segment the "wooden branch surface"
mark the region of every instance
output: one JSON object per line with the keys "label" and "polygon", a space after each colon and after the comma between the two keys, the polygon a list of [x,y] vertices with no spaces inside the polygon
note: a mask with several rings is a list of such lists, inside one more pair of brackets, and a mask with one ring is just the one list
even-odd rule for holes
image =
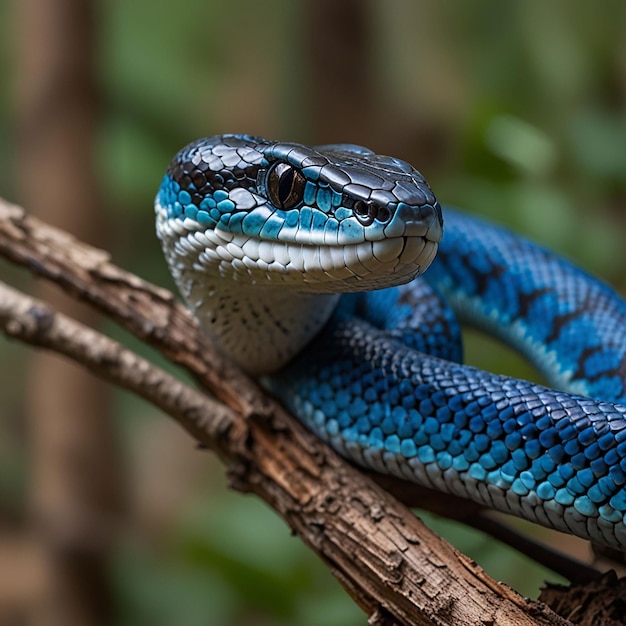
{"label": "wooden branch surface", "polygon": [[105,337],[6,287],[0,291],[0,318],[6,334],[67,354],[101,375],[142,395],[177,419],[202,444],[216,451],[228,466],[232,487],[259,495],[286,520],[295,533],[321,557],[375,624],[454,624],[569,625],[542,603],[525,599],[506,586],[494,581],[477,565],[425,527],[411,512],[371,479],[347,463],[290,417],[279,405],[216,352],[184,308],[167,291],[151,285],[111,264],[108,254],[88,246],[24,213],[20,208],[0,200],[0,254],[63,287],[68,292],[96,307],[190,372],[222,405],[185,385]]}

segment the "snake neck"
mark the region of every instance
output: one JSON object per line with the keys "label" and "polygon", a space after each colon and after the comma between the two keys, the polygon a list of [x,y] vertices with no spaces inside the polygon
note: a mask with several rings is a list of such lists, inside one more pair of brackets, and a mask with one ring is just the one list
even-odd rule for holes
{"label": "snake neck", "polygon": [[187,268],[180,271],[179,267],[178,282],[184,297],[204,331],[210,335],[222,351],[248,373],[254,376],[269,374],[279,369],[291,360],[320,330],[332,314],[341,294],[304,294],[282,288],[272,288],[255,286],[230,288],[226,282],[217,277],[213,281],[206,273]]}
{"label": "snake neck", "polygon": [[302,293],[300,289],[282,284],[275,286],[265,284],[259,276],[247,281],[238,273],[231,260],[221,261],[211,249],[206,236],[200,231],[189,230],[187,225],[178,225],[167,219],[163,211],[157,208],[157,228],[171,272],[183,297],[203,329],[220,349],[246,372],[254,376],[271,374],[289,362],[318,333],[334,311],[341,294]]}
{"label": "snake neck", "polygon": [[253,288],[236,291],[223,289],[211,296],[201,284],[194,283],[188,301],[205,332],[214,337],[221,350],[236,362],[242,369],[255,376],[272,373],[290,361],[320,330],[332,313],[340,295],[290,294],[278,289]]}

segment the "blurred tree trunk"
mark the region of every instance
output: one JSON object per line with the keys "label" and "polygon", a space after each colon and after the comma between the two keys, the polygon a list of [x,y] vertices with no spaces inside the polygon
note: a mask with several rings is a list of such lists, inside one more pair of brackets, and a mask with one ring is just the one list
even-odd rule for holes
{"label": "blurred tree trunk", "polygon": [[307,0],[305,10],[307,65],[311,78],[307,83],[307,99],[311,108],[311,126],[315,143],[351,142],[367,144],[375,140],[378,131],[370,122],[376,118],[377,101],[373,87],[371,10],[370,4],[361,0],[347,0],[340,2],[329,0]]}
{"label": "blurred tree trunk", "polygon": [[[307,68],[311,78],[306,83],[311,118],[312,142],[321,144],[343,142],[360,144],[381,153],[394,155],[408,160],[419,167],[426,163],[432,169],[435,161],[441,160],[448,141],[445,130],[426,117],[409,118],[403,105],[389,91],[385,83],[386,72],[380,58],[379,41],[380,30],[375,23],[376,15],[374,3],[361,0],[306,0],[305,9]],[[415,76],[407,75],[406,81],[416,80]]]}
{"label": "blurred tree trunk", "polygon": [[[105,559],[120,494],[112,426],[108,413],[108,389],[84,370],[48,354],[35,354],[29,367],[27,404],[29,448],[31,459],[31,529],[44,566],[43,584],[38,585],[28,606],[26,621],[37,626],[94,626],[111,623],[111,604],[106,582]],[[101,196],[94,168],[94,152],[99,116],[99,96],[94,77],[96,3],[83,0],[18,0],[16,4],[18,55],[18,117],[19,121],[18,188],[21,200],[32,212],[89,241],[103,246]],[[91,325],[97,322],[96,316],[46,285],[38,285],[38,296]]]}

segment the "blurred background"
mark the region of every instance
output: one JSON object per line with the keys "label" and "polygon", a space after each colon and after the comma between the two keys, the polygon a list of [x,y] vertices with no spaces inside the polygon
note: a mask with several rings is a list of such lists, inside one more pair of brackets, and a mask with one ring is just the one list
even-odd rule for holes
{"label": "blurred background", "polygon": [[[498,221],[566,255],[626,293],[626,4],[619,0],[501,1],[266,0],[262,2],[202,0],[107,0],[0,0],[0,195],[25,206],[31,212],[111,251],[115,262],[158,284],[173,287],[154,236],[152,201],[168,162],[179,148],[197,137],[226,132],[241,132],[308,143],[353,142],[408,160],[423,172],[442,201]],[[326,570],[271,511],[252,498],[227,491],[222,467],[166,417],[128,394],[112,390],[67,364],[0,338],[0,625],[131,625],[149,623],[158,626],[362,625],[367,622]],[[427,515],[430,524],[499,579],[535,598],[543,581],[558,578],[480,534]],[[2,277],[143,351],[136,341],[2,261]],[[483,367],[529,378],[536,376],[518,358],[482,337],[468,335],[468,360]],[[526,529],[574,554],[587,557],[585,544],[535,528]]]}

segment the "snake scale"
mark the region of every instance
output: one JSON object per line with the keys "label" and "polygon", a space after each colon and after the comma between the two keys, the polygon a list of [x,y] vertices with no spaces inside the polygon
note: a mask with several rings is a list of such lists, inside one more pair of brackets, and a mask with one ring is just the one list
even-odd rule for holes
{"label": "snake scale", "polygon": [[[165,175],[155,201],[158,234],[175,281],[199,323],[225,353],[262,381],[297,417],[344,456],[361,465],[468,499],[623,551],[626,546],[626,303],[609,287],[554,254],[507,231],[448,208],[443,211],[423,176],[406,162],[348,144],[311,147],[242,135],[221,135],[192,142],[175,156]],[[508,343],[535,364],[553,388],[463,366],[459,320],[474,325]]]}

